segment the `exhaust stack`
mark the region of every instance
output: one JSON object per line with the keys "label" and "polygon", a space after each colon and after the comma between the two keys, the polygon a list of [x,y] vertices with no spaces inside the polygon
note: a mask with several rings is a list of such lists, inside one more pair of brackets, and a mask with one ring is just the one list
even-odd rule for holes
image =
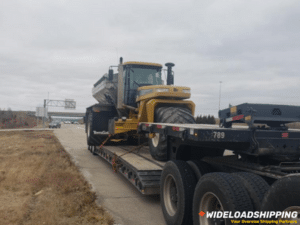
{"label": "exhaust stack", "polygon": [[167,85],[173,85],[174,83],[174,77],[172,73],[172,67],[176,65],[173,63],[167,63],[164,65],[168,68],[167,71]]}

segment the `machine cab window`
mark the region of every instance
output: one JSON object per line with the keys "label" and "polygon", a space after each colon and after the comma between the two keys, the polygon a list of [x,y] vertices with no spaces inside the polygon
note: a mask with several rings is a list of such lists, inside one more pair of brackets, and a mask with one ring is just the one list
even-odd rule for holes
{"label": "machine cab window", "polygon": [[156,66],[142,65],[126,65],[124,66],[123,75],[123,81],[125,85],[124,94],[124,101],[125,105],[136,107],[136,101],[135,103],[137,93],[137,89],[138,87],[154,85],[159,85],[163,84],[162,78],[161,75],[161,67]]}

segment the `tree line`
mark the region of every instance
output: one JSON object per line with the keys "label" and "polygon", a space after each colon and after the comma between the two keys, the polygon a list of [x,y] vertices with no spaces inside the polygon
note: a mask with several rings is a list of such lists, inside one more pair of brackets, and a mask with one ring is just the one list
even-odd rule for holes
{"label": "tree line", "polygon": [[196,123],[199,124],[216,124],[216,121],[213,115],[198,115],[195,119]]}
{"label": "tree line", "polygon": [[13,119],[16,119],[16,115],[13,115],[13,113],[11,109],[9,107],[7,111],[3,110],[0,109],[0,122],[3,123],[7,122]]}

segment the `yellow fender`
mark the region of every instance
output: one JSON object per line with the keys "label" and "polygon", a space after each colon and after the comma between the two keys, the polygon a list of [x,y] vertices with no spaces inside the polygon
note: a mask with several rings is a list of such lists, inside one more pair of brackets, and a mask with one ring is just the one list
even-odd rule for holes
{"label": "yellow fender", "polygon": [[154,122],[154,113],[156,108],[158,104],[163,105],[170,105],[168,104],[177,105],[186,105],[191,110],[193,117],[194,115],[195,109],[195,105],[193,101],[181,100],[160,99],[159,99],[151,99],[153,100],[149,100],[146,104],[147,120],[147,122]]}

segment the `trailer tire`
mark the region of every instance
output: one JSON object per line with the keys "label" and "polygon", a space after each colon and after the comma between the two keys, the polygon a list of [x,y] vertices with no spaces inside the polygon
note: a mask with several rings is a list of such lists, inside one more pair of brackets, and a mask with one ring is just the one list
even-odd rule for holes
{"label": "trailer tire", "polygon": [[[154,121],[160,123],[168,123],[191,124],[195,124],[195,120],[192,114],[190,109],[182,107],[183,106],[163,106],[165,107],[160,107],[155,110],[155,116]],[[156,133],[154,138],[149,138],[148,143],[149,143],[150,153],[153,158],[159,161],[166,161],[168,160],[167,153],[167,140],[166,135],[162,134]]]}
{"label": "trailer tire", "polygon": [[192,206],[193,194],[196,184],[196,179],[191,168],[186,162],[182,161],[168,161],[165,165],[162,172],[161,179],[160,191],[161,201],[161,205],[164,217],[167,224],[178,225],[188,225],[192,224]]}
{"label": "trailer tire", "polygon": [[194,193],[193,204],[193,217],[194,225],[205,224],[221,224],[221,222],[226,222],[223,224],[231,224],[229,219],[217,218],[212,218],[210,219],[205,216],[201,215],[200,212],[225,211],[230,211],[234,212],[239,211],[241,212],[254,210],[251,201],[251,200],[246,190],[239,180],[235,179],[235,177],[227,173],[222,173],[219,172],[215,173],[210,173],[203,176],[198,182]]}
{"label": "trailer tire", "polygon": [[300,185],[300,176],[295,175],[295,176],[291,175],[282,178],[276,181],[270,188],[267,193],[266,193],[261,206],[261,211],[297,211],[298,213],[298,218],[284,218],[287,220],[291,219],[293,220],[297,220],[298,223],[300,223],[300,191],[299,193]]}
{"label": "trailer tire", "polygon": [[187,161],[187,162],[193,171],[197,180],[198,181],[204,174],[212,172],[212,168],[211,167],[208,163],[200,161],[194,160],[190,160],[192,161]]}
{"label": "trailer tire", "polygon": [[244,186],[246,189],[251,199],[254,210],[255,211],[260,211],[261,205],[262,202],[265,194],[269,189],[270,187],[268,183],[261,177],[255,174],[246,172],[241,172],[232,174],[234,176],[238,178]]}

